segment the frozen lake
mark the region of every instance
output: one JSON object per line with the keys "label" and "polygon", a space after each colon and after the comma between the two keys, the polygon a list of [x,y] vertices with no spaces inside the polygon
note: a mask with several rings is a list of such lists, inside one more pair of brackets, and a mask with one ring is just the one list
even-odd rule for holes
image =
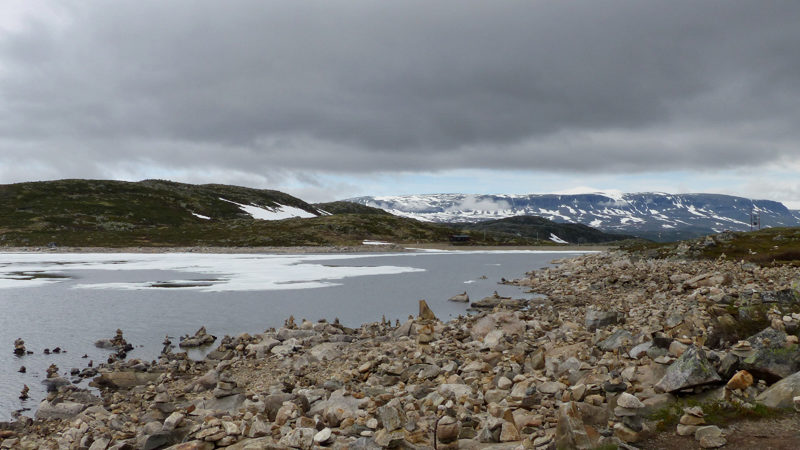
{"label": "frozen lake", "polygon": [[[581,254],[577,252],[497,251],[471,252],[427,252],[403,253],[331,254],[288,255],[167,253],[161,254],[106,254],[0,253],[0,420],[8,420],[13,410],[36,407],[45,394],[41,383],[47,367],[54,362],[63,374],[74,367],[83,369],[89,360],[104,362],[110,352],[93,347],[96,340],[113,336],[117,328],[123,329],[126,340],[135,346],[128,358],[156,359],[165,335],[176,337],[194,333],[201,325],[216,336],[256,333],[271,327],[279,327],[290,315],[311,320],[339,318],[343,324],[354,327],[382,318],[404,320],[418,311],[418,300],[424,298],[442,321],[466,312],[466,305],[446,301],[452,295],[466,291],[474,301],[495,292],[519,298],[525,296],[519,288],[497,284],[501,278],[519,278],[524,272],[545,267],[552,259]],[[14,340],[21,337],[33,354],[19,357],[12,354]],[[31,398],[23,403],[17,397],[24,383],[30,387]],[[45,355],[42,350],[59,346],[67,353]],[[16,372],[24,364],[27,374]]]}

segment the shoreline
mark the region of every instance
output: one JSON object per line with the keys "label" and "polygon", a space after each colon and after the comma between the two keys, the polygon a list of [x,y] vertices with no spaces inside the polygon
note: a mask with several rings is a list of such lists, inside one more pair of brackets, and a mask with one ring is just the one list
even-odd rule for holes
{"label": "shoreline", "polygon": [[410,244],[342,246],[310,246],[288,247],[206,247],[202,246],[148,247],[60,247],[53,248],[37,247],[0,247],[0,253],[140,253],[144,254],[175,253],[238,254],[266,254],[359,253],[412,252],[420,250],[464,251],[517,251],[558,252],[599,252],[611,250],[615,246],[591,245],[528,246],[470,246],[443,244]]}
{"label": "shoreline", "polygon": [[[540,449],[631,445],[662,449],[665,438],[677,448],[696,447],[695,431],[704,429],[703,447],[747,442],[744,432],[709,413],[724,407],[737,412],[791,406],[793,393],[778,385],[800,376],[800,359],[794,359],[800,328],[800,290],[796,285],[796,270],[785,267],[761,267],[721,260],[649,259],[617,251],[578,256],[508,283],[547,295],[524,301],[487,297],[479,314],[441,322],[422,304],[418,315],[404,323],[373,322],[353,329],[325,321],[295,323],[291,317],[282,328],[218,339],[205,359],[192,362],[177,348],[151,363],[134,359],[100,365],[93,383],[101,389],[100,398],[68,385],[41,402],[36,420],[23,419],[0,426],[1,445],[23,448],[80,445],[95,448],[217,448],[355,448]],[[655,413],[672,415],[666,432],[659,432]],[[691,400],[700,406],[685,413],[681,407]],[[778,437],[800,444],[796,435]],[[781,418],[797,424],[797,414]],[[753,315],[764,314],[754,329]]]}

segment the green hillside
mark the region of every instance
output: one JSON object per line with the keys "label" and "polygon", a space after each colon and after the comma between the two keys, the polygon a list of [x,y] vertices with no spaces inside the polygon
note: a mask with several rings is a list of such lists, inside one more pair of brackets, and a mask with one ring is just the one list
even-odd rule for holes
{"label": "green hillside", "polygon": [[719,258],[749,262],[765,266],[785,265],[800,266],[800,227],[780,227],[748,232],[735,232],[729,231],[696,239],[669,243],[636,243],[624,246],[627,250],[648,256],[666,258],[680,256],[685,256],[703,259],[715,259]]}
{"label": "green hillside", "polygon": [[573,244],[604,243],[633,239],[635,237],[618,234],[609,234],[582,224],[557,223],[541,217],[533,216],[518,216],[496,220],[485,221],[474,223],[460,223],[450,225],[457,228],[479,232],[485,231],[533,239],[548,240],[552,234],[563,240]]}
{"label": "green hillside", "polygon": [[[291,246],[356,245],[365,240],[380,240],[401,243],[447,243],[455,231],[450,227],[398,217],[376,209],[338,202],[312,205],[282,192],[223,185],[195,185],[156,180],[133,182],[98,180],[61,180],[0,185],[0,246],[44,246],[52,243],[58,246],[92,247],[245,246]],[[285,206],[302,210],[317,217],[276,220],[257,220],[234,203],[268,209]],[[494,233],[468,232],[471,236],[470,244],[487,244],[530,245],[536,243],[532,239]]]}

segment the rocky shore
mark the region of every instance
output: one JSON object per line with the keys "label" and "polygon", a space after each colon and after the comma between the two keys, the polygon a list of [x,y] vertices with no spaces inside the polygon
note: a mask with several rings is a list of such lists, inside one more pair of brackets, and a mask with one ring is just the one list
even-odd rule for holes
{"label": "rocky shore", "polygon": [[[713,423],[709,406],[740,411],[795,408],[800,400],[800,354],[797,335],[800,321],[799,270],[789,267],[766,268],[725,260],[648,259],[616,251],[563,260],[558,265],[509,282],[545,296],[531,300],[491,298],[473,304],[480,313],[441,323],[421,301],[419,316],[402,323],[376,322],[353,329],[332,322],[287,321],[283,328],[219,339],[206,358],[195,362],[166,342],[159,361],[120,359],[84,371],[101,395],[58,382],[38,408],[35,419],[23,417],[0,425],[0,448],[153,449],[402,448],[469,449],[635,448],[645,444],[669,410],[681,410],[668,432],[694,436],[697,447],[723,447],[730,429]],[[697,405],[680,409],[689,398]]]}

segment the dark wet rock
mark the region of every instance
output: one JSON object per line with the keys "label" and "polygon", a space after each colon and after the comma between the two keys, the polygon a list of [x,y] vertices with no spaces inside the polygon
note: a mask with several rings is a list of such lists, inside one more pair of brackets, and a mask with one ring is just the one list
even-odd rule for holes
{"label": "dark wet rock", "polygon": [[704,351],[692,345],[673,364],[669,366],[665,375],[655,386],[657,391],[669,393],[685,389],[723,381],[708,360]]}
{"label": "dark wet rock", "polygon": [[70,381],[62,377],[56,376],[47,378],[41,382],[46,386],[46,390],[49,392],[53,392],[57,391],[59,387],[63,386],[67,386],[71,384]]}
{"label": "dark wet rock", "polygon": [[21,338],[17,338],[14,342],[14,348],[13,353],[18,356],[22,356],[26,353],[25,342]]}

